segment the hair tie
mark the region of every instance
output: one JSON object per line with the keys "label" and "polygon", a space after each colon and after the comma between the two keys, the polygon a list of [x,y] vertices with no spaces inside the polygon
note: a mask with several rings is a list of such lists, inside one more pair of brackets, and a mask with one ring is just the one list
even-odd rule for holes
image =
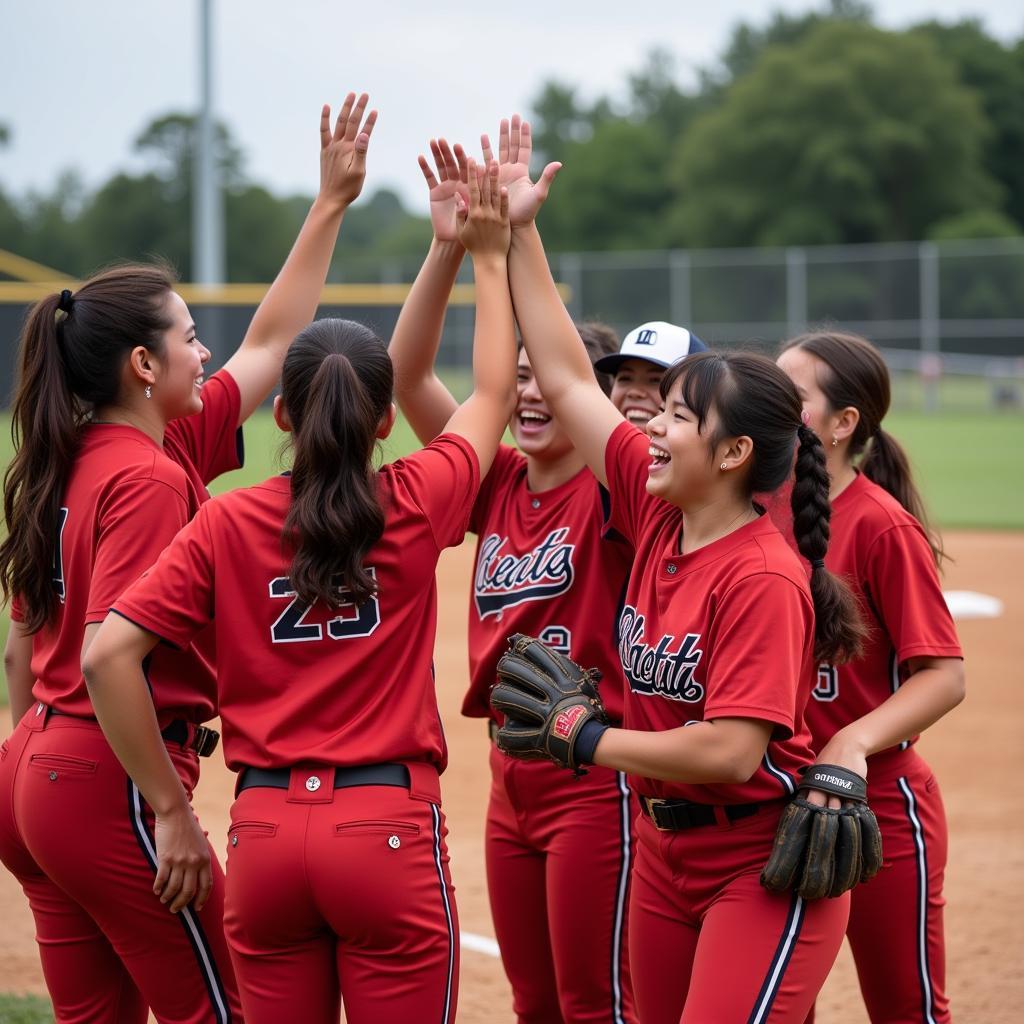
{"label": "hair tie", "polygon": [[60,297],[56,308],[69,316],[72,312],[74,303],[74,299],[71,291],[67,289],[63,289],[60,294]]}
{"label": "hair tie", "polygon": [[820,569],[825,567],[825,562],[823,558],[812,559],[811,563],[812,569]]}

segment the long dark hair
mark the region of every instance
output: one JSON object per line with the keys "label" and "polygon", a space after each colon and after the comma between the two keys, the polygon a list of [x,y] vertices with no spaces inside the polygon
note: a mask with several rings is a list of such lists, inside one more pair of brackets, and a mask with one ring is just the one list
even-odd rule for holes
{"label": "long dark hair", "polygon": [[55,293],[39,301],[28,313],[19,342],[17,386],[13,397],[11,434],[16,452],[4,475],[4,512],[8,535],[0,546],[0,580],[5,600],[17,595],[26,629],[34,634],[53,618],[61,598],[53,586],[53,575],[59,516],[67,479],[78,448],[81,424],[95,408],[117,402],[123,366],[131,350],[142,345],[158,356],[163,352],[163,334],[172,326],[165,303],[175,283],[168,267],[123,264],[90,278],[72,294]]}
{"label": "long dark hair", "polygon": [[308,325],[293,341],[284,360],[282,375],[282,400],[293,429],[293,466],[291,474],[291,501],[282,537],[293,553],[290,573],[291,587],[302,601],[311,604],[320,599],[332,606],[350,600],[357,604],[376,594],[376,580],[363,564],[365,556],[382,535],[386,518],[378,496],[372,458],[378,429],[392,402],[393,368],[384,343],[368,328],[350,320],[324,319]]}
{"label": "long dark hair", "polygon": [[865,338],[851,333],[826,331],[804,333],[784,343],[781,349],[800,348],[814,356],[824,364],[824,371],[817,374],[817,381],[833,413],[851,406],[860,412],[859,420],[850,440],[849,454],[853,459],[864,453],[858,464],[859,470],[889,493],[923,526],[938,568],[945,556],[940,535],[930,525],[921,496],[914,483],[905,451],[895,438],[882,429],[882,421],[889,409],[891,392],[888,368],[877,349]]}
{"label": "long dark hair", "polygon": [[702,434],[711,409],[715,409],[719,426],[708,440],[710,453],[724,437],[750,436],[753,443],[750,469],[745,482],[747,494],[775,492],[786,480],[796,467],[792,496],[795,541],[800,552],[811,564],[810,586],[815,612],[815,658],[838,665],[859,655],[866,633],[856,601],[847,585],[823,567],[830,534],[829,480],[825,464],[825,452],[816,434],[801,422],[802,403],[792,381],[771,360],[757,354],[701,352],[689,356],[670,367],[661,381],[661,395],[665,401],[672,386],[679,379],[684,403],[698,418],[698,431]]}

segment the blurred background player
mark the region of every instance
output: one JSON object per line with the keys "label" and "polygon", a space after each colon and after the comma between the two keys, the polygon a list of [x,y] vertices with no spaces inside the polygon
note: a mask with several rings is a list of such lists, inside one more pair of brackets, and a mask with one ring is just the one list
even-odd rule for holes
{"label": "blurred background player", "polygon": [[[240,1007],[222,931],[223,875],[205,839],[194,855],[203,860],[206,884],[196,898],[166,889],[156,853],[172,820],[202,836],[187,800],[167,812],[147,802],[119,765],[96,722],[79,663],[110,607],[208,499],[207,482],[242,463],[239,428],[274,386],[290,341],[316,308],[345,209],[360,193],[375,111],[363,118],[368,97],[348,95],[332,133],[329,107],[321,111],[321,188],[285,264],[257,311],[242,343],[221,371],[204,381],[204,364],[210,359],[170,275],[159,267],[123,266],[91,278],[76,290],[48,296],[33,308],[20,341],[18,389],[12,407],[17,450],[5,480],[4,495],[8,535],[0,549],[0,581],[14,603],[5,659],[15,729],[0,767],[0,857],[21,883],[33,911],[44,974],[58,1021],[126,1023],[146,1020],[149,1005],[160,1022],[223,1022],[240,1020]],[[164,647],[153,652],[140,698],[181,791],[190,795],[199,775],[198,754],[210,755],[218,737],[201,725],[217,713],[211,633],[205,632],[176,652]]]}
{"label": "blurred background player", "polygon": [[[345,320],[318,320],[299,333],[286,357],[274,419],[293,436],[293,471],[210,501],[146,575],[117,602],[86,657],[85,669],[98,716],[115,750],[151,804],[187,810],[187,796],[164,753],[145,695],[144,663],[161,639],[181,648],[212,621],[218,641],[218,688],[228,766],[240,773],[230,832],[225,926],[248,1024],[335,1024],[343,997],[349,1024],[455,1021],[458,975],[458,921],[449,873],[439,781],[448,756],[436,703],[432,664],[436,622],[436,564],[442,549],[461,543],[481,476],[489,468],[514,401],[515,339],[507,279],[508,215],[495,167],[481,182],[471,165],[471,199],[457,236],[474,258],[477,305],[473,392],[427,448],[375,471],[374,448],[393,426],[392,365],[384,345],[367,327]],[[167,869],[184,891],[201,884],[190,857],[205,841],[179,814],[162,847]]]}
{"label": "blurred background player", "polygon": [[853,890],[848,934],[862,991],[873,1024],[945,1024],[951,1020],[946,992],[942,892],[948,840],[942,797],[930,768],[913,747],[919,734],[958,704],[965,694],[962,649],[938,579],[942,545],[930,530],[902,448],[881,426],[889,407],[890,385],[887,367],[876,349],[860,336],[835,332],[804,333],[785,344],[777,363],[795,383],[810,421],[826,450],[833,513],[826,565],[852,585],[871,630],[862,656],[842,666],[822,663],[806,714],[820,762],[844,766],[868,778],[868,800],[879,821],[884,841],[884,867],[876,878]]}
{"label": "blurred background player", "polygon": [[629,422],[641,429],[661,410],[660,383],[666,369],[678,360],[692,353],[706,350],[707,346],[687,329],[660,320],[637,326],[625,336],[617,353],[603,356],[594,366],[600,372],[612,375],[613,381],[610,396],[614,405]]}
{"label": "blurred background player", "polygon": [[[633,1010],[627,958],[626,913],[635,809],[623,773],[597,767],[579,780],[543,761],[515,762],[490,748],[492,783],[487,814],[485,845],[489,893],[495,930],[519,1022],[634,1022]],[[469,525],[478,538],[469,620],[470,687],[463,702],[463,714],[493,720],[487,697],[496,678],[495,667],[511,632],[536,634],[561,650],[574,652],[603,671],[602,693],[613,719],[620,720],[623,682],[614,647],[615,624],[632,554],[618,534],[603,535],[608,497],[551,411],[537,385],[525,351],[519,351],[516,407],[509,426],[519,448],[501,446],[474,505]],[[390,342],[399,405],[423,443],[441,431],[457,404],[434,370],[447,301],[464,253],[455,231],[455,197],[465,177],[465,155],[442,140],[431,143],[437,175],[422,156],[420,162],[429,188],[434,240]],[[591,361],[616,351],[616,336],[604,325],[584,324],[578,329]],[[509,149],[507,121],[500,137],[502,155]],[[607,393],[609,380],[590,376]],[[583,878],[588,898],[578,898]]]}

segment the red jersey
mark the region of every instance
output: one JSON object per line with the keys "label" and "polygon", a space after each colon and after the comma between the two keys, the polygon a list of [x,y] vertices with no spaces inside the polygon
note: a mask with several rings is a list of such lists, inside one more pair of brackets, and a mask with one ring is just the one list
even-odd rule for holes
{"label": "red jersey", "polygon": [[378,471],[378,487],[386,518],[384,533],[364,561],[377,580],[378,595],[359,606],[304,605],[289,587],[289,556],[282,552],[282,529],[291,500],[291,480],[285,474],[209,501],[145,575],[114,604],[115,611],[181,649],[212,620],[218,643],[218,689],[226,762],[234,771],[246,766],[273,768],[309,763],[345,766],[379,762],[427,760],[444,769],[446,749],[434,691],[432,657],[436,625],[436,565],[441,549],[461,543],[480,483],[476,454],[465,439],[451,434],[438,437],[427,447]]}
{"label": "red jersey", "polygon": [[[55,618],[33,637],[32,669],[34,698],[70,715],[91,716],[93,712],[80,665],[85,625],[102,622],[117,598],[137,579],[209,497],[205,484],[223,472],[241,466],[242,452],[238,423],[240,396],[234,379],[222,370],[206,381],[202,387],[203,409],[200,414],[168,423],[162,447],[134,426],[93,422],[82,427],[81,444],[66,483],[58,527],[53,583],[61,599]],[[212,633],[179,652],[159,647],[147,664],[147,676],[161,726],[178,717],[199,723],[215,715],[215,681],[210,661]],[[12,606],[12,619],[22,619],[16,601]]]}
{"label": "red jersey", "polygon": [[611,525],[635,543],[636,555],[619,626],[619,650],[627,685],[624,727],[655,732],[716,718],[739,717],[768,721],[775,727],[765,755],[753,778],[742,784],[679,784],[644,778],[631,779],[639,794],[709,804],[760,802],[790,795],[797,789],[799,769],[813,761],[803,710],[814,682],[815,664],[813,658],[814,612],[805,570],[767,515],[690,554],[677,553],[683,515],[678,508],[647,493],[649,438],[626,422],[612,432],[605,454],[612,504]]}
{"label": "red jersey", "polygon": [[942,593],[932,553],[922,526],[893,496],[861,473],[832,503],[831,537],[826,559],[827,569],[847,580],[859,600],[863,616],[871,629],[862,658],[841,666],[821,665],[806,715],[816,749],[820,748],[842,727],[872,711],[894,693],[901,683],[901,668],[909,658],[924,656],[962,658],[962,652],[951,615]]}
{"label": "red jersey", "polygon": [[470,686],[461,709],[469,717],[493,717],[488,694],[496,679],[496,662],[507,649],[507,638],[516,632],[536,636],[588,668],[597,666],[604,675],[599,689],[612,720],[621,721],[623,680],[615,649],[616,623],[632,558],[632,550],[620,535],[603,536],[608,504],[607,493],[587,467],[561,485],[542,492],[531,492],[527,485],[527,459],[516,449],[501,445],[474,506],[469,528],[479,536],[469,615]]}

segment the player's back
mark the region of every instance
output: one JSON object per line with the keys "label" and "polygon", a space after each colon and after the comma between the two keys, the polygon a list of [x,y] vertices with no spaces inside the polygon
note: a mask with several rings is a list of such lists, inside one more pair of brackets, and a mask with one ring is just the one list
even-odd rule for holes
{"label": "player's back", "polygon": [[218,692],[228,766],[278,767],[311,761],[342,766],[384,761],[427,760],[443,766],[446,754],[434,693],[432,659],[436,620],[435,568],[441,549],[461,542],[479,481],[475,453],[461,437],[443,436],[425,449],[380,470],[377,477],[385,521],[384,533],[363,561],[377,583],[377,594],[357,607],[350,603],[306,605],[296,597],[289,578],[291,551],[283,541],[283,527],[291,499],[291,480],[286,474],[209,501],[141,583],[118,602],[118,611],[177,645],[212,618],[217,636]]}

